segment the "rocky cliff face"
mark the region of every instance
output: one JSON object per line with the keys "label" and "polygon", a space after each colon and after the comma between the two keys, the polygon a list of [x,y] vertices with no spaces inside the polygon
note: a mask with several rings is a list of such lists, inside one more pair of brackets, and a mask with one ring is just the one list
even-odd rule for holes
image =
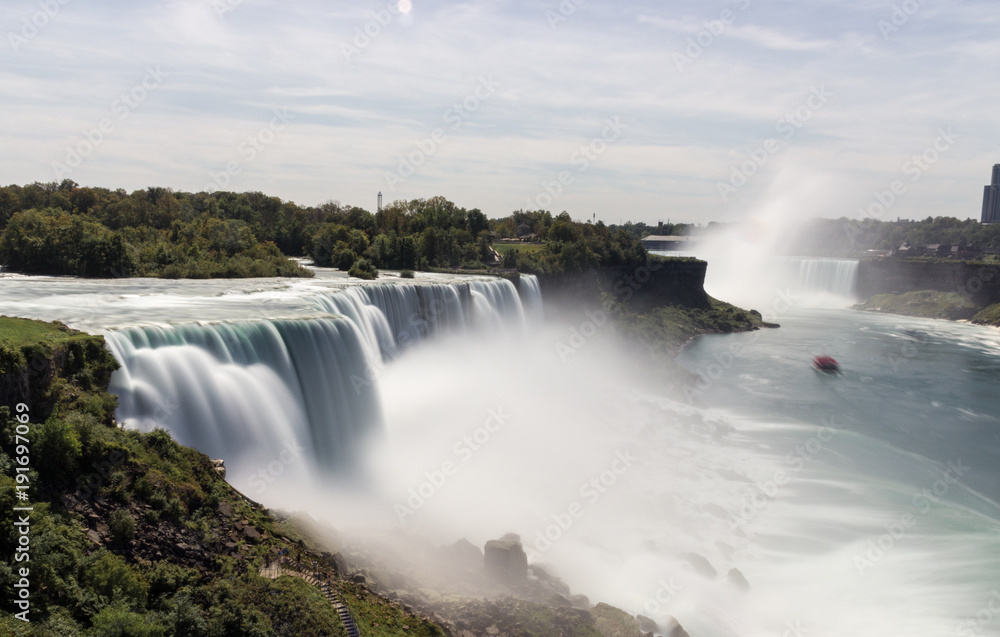
{"label": "rocky cliff face", "polygon": [[858,268],[857,293],[861,298],[868,298],[877,294],[894,293],[898,294],[922,290],[932,290],[957,293],[980,307],[1000,302],[1000,265],[988,265],[961,262],[923,261],[891,258],[861,261]]}
{"label": "rocky cliff face", "polygon": [[675,304],[706,309],[709,305],[708,296],[703,288],[708,264],[703,261],[685,258],[671,259],[651,258],[646,265],[638,267],[610,267],[587,271],[542,275],[538,276],[542,295],[546,305],[562,305],[576,308],[585,307],[600,307],[603,303],[602,292],[607,294],[616,301],[629,303],[634,310],[640,312],[664,305]]}
{"label": "rocky cliff face", "polygon": [[92,403],[90,411],[101,418],[105,424],[111,424],[116,401],[104,391],[118,364],[104,345],[103,337],[72,330],[60,323],[43,323],[18,318],[0,317],[0,405],[11,407],[21,402],[28,405],[32,418],[44,422],[60,402],[64,408],[73,408],[82,403]]}

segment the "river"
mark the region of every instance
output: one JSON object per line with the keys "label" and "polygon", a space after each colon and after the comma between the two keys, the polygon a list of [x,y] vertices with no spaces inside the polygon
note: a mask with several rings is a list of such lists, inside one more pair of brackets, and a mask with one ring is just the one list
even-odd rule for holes
{"label": "river", "polygon": [[[121,398],[119,420],[138,428],[166,427],[180,440],[226,460],[232,484],[269,506],[306,511],[350,533],[388,527],[444,544],[464,537],[479,545],[510,530],[520,534],[533,563],[546,565],[579,592],[666,623],[675,616],[693,637],[780,635],[1000,635],[1000,397],[1000,331],[962,324],[861,313],[844,309],[851,265],[784,263],[800,274],[798,287],[777,280],[759,306],[781,329],[699,339],[684,349],[677,362],[702,378],[675,378],[669,391],[662,378],[630,361],[606,323],[582,312],[543,321],[531,278],[519,295],[509,283],[479,279],[467,290],[453,278],[418,274],[417,283],[391,279],[391,285],[351,285],[333,272],[311,281],[95,281],[26,277],[0,279],[4,314],[63,320],[72,326],[105,333],[123,367],[112,381]],[[844,373],[833,377],[815,374],[808,361],[821,352],[838,358]]]}

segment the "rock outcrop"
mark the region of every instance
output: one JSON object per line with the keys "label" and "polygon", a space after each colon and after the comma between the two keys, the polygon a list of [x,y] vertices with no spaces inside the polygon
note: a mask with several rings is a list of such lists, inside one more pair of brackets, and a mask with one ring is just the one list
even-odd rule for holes
{"label": "rock outcrop", "polygon": [[491,540],[486,543],[484,553],[484,564],[487,575],[493,579],[508,585],[514,585],[527,581],[527,556],[522,546],[520,537],[515,534],[508,534],[497,540]]}

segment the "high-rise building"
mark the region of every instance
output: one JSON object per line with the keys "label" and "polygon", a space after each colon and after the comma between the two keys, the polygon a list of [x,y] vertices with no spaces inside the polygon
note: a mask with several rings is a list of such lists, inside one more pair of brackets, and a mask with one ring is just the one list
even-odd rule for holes
{"label": "high-rise building", "polygon": [[981,221],[983,223],[1000,223],[1000,163],[993,166],[991,184],[986,186],[985,185]]}

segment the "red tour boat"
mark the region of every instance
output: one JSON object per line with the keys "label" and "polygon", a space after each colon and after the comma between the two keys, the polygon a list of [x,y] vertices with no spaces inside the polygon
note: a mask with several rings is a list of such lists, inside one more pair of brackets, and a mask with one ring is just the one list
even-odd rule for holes
{"label": "red tour boat", "polygon": [[840,371],[838,362],[832,357],[825,355],[814,356],[813,363],[814,368],[818,371],[832,374]]}

